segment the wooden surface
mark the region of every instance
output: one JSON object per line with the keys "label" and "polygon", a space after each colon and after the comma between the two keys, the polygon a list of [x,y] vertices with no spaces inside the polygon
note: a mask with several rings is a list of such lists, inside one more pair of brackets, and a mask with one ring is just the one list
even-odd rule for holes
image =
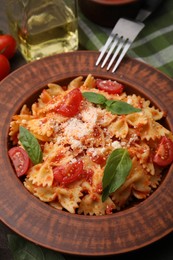
{"label": "wooden surface", "polygon": [[[98,67],[94,67],[95,61],[98,56],[98,52],[78,52],[46,58],[39,61],[28,64],[9,76],[6,80],[2,81],[0,85],[2,92],[0,99],[1,120],[0,124],[1,140],[0,147],[5,147],[5,149],[0,149],[0,158],[1,170],[0,183],[1,195],[0,206],[1,210],[0,215],[1,219],[12,229],[19,234],[35,243],[64,253],[73,254],[84,256],[106,256],[112,254],[116,254],[125,253],[148,245],[160,239],[173,230],[173,209],[172,205],[173,199],[172,187],[173,188],[172,167],[160,187],[148,199],[136,206],[124,211],[108,216],[97,217],[85,216],[80,216],[58,211],[41,202],[26,191],[22,184],[15,176],[7,154],[7,140],[9,123],[12,115],[20,108],[21,104],[26,102],[36,92],[50,82],[61,81],[67,78],[73,78],[79,75],[87,76],[90,73],[99,77],[108,77],[119,81],[129,86],[135,92],[139,92],[152,100],[160,108],[168,111],[168,123],[173,130],[172,99],[172,89],[173,81],[167,77],[150,67],[142,63],[126,58],[123,62],[116,74],[112,74],[104,69],[101,71]],[[168,234],[167,239],[173,237]],[[170,255],[172,250],[170,246]],[[140,249],[147,253],[144,249]]]}

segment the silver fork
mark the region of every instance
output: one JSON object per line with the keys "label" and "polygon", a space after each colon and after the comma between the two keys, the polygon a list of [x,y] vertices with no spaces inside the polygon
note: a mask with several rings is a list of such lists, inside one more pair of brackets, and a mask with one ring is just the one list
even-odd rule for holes
{"label": "silver fork", "polygon": [[[144,27],[146,25],[142,22],[156,9],[156,7],[160,4],[161,0],[146,0],[146,3],[147,9],[141,9],[138,14],[135,21],[123,18],[120,18],[114,27],[99,56],[97,60],[95,65],[98,66],[100,63],[102,61],[101,67],[102,68],[105,66],[112,53],[113,55],[107,66],[107,70],[109,70],[112,65],[117,57],[119,57],[118,58],[111,72],[115,72],[123,58],[127,52],[133,42],[139,33]],[[102,60],[103,56],[106,54],[104,53],[107,53],[103,61]]]}

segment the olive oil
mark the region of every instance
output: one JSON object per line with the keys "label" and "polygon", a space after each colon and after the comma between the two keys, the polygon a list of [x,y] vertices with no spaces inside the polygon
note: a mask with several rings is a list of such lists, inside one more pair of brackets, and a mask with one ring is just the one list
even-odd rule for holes
{"label": "olive oil", "polygon": [[[26,61],[30,61],[58,53],[72,51],[77,50],[78,46],[78,27],[76,9],[76,1],[50,0],[43,0],[35,1],[31,0],[26,2],[28,2],[28,6],[24,6],[22,13],[22,21],[14,21],[14,19],[9,19],[9,25],[11,30],[17,41],[19,49],[26,60]],[[41,1],[41,5],[37,4]],[[70,5],[67,4],[70,2]]]}

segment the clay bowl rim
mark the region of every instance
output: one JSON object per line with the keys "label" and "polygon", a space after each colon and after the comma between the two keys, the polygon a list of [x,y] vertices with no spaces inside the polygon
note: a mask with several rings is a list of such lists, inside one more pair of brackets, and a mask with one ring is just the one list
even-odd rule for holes
{"label": "clay bowl rim", "polygon": [[[57,211],[39,200],[28,192],[16,176],[9,175],[14,173],[7,154],[7,145],[8,125],[11,117],[31,95],[32,90],[35,94],[51,81],[53,82],[57,81],[59,82],[64,81],[67,77],[70,78],[81,75],[86,76],[91,72],[95,76],[115,79],[131,87],[135,91],[139,92],[142,96],[151,97],[152,102],[162,109],[166,109],[161,97],[157,98],[153,92],[150,95],[150,88],[146,89],[139,88],[140,75],[143,74],[146,78],[150,79],[149,85],[156,79],[162,80],[160,84],[163,83],[167,89],[166,84],[172,85],[172,80],[163,74],[153,68],[133,59],[125,58],[117,73],[113,74],[95,67],[94,64],[99,52],[91,51],[79,51],[77,52],[57,55],[25,65],[14,72],[0,83],[0,86],[4,89],[11,84],[16,85],[25,79],[25,73],[41,77],[43,77],[42,81],[37,80],[32,82],[32,88],[28,90],[28,84],[31,84],[31,78],[24,88],[24,90],[20,89],[20,93],[25,93],[25,97],[22,95],[22,103],[14,88],[12,92],[17,94],[17,99],[14,103],[10,104],[10,110],[3,113],[2,116],[4,119],[5,123],[0,125],[2,132],[1,147],[5,147],[4,151],[0,150],[0,155],[3,154],[4,162],[1,159],[2,167],[8,166],[8,176],[6,177],[10,182],[10,187],[14,187],[19,194],[22,194],[22,200],[16,208],[9,200],[8,205],[13,209],[8,208],[2,203],[5,199],[4,196],[0,202],[2,211],[5,215],[1,216],[3,222],[17,233],[29,240],[42,246],[65,253],[86,256],[103,256],[127,252],[137,249],[156,241],[171,232],[173,221],[169,223],[158,232],[154,231],[150,238],[145,237],[137,244],[130,244],[130,241],[127,241],[128,247],[117,247],[113,244],[108,251],[98,248],[97,244],[94,249],[88,251],[77,248],[64,248],[61,242],[57,247],[51,240],[53,232],[50,227],[52,234],[45,240],[41,239],[40,236],[34,237],[27,228],[23,231],[23,226],[20,228],[20,221],[24,221],[23,225],[26,224],[26,219],[18,221],[13,214],[17,214],[17,210],[21,209],[21,204],[26,208],[25,201],[29,199],[32,210],[37,209],[39,213],[33,213],[34,217],[38,222],[37,214],[45,213],[49,209],[47,216],[52,216],[54,225],[58,227],[56,215]],[[140,216],[141,224],[144,219],[141,219],[140,212],[144,212],[148,209],[152,211],[152,207],[159,198],[168,193],[173,184],[170,180],[170,176],[173,170],[173,166],[171,166],[162,183],[158,189],[148,198],[137,205],[109,216],[87,216],[75,215],[66,212],[58,211],[58,215],[63,223],[63,219],[70,221],[74,224],[80,224],[80,230],[85,220],[87,227],[93,228],[98,221],[99,225],[104,224],[107,228],[113,225],[111,221],[122,223],[120,219],[127,220],[132,216]],[[173,117],[169,116],[167,120],[169,126],[173,131]],[[131,73],[138,76],[135,80],[128,75],[127,71],[131,71]],[[68,63],[68,59],[80,63],[76,66]],[[60,72],[53,68],[53,62],[59,66]],[[3,186],[3,191],[12,195],[10,190],[9,193]],[[46,68],[47,75],[41,74]],[[164,205],[157,205],[162,208],[166,207],[164,201]],[[147,211],[144,216],[150,219]],[[31,69],[36,66],[36,73]],[[64,240],[68,242],[68,238],[66,235]],[[33,226],[34,234],[36,236],[36,231]],[[60,63],[61,59],[63,62],[62,66]],[[65,71],[68,66],[69,71]],[[32,228],[32,223],[28,223]],[[82,236],[83,240],[83,231],[81,230]],[[94,232],[98,233],[97,228]],[[88,68],[84,65],[88,64]],[[169,188],[168,192],[165,188]],[[15,208],[15,212],[11,211]],[[62,239],[57,241],[62,242]],[[160,211],[157,207],[158,213]],[[2,103],[6,102],[2,100]],[[1,186],[4,180],[2,180]],[[92,67],[92,72],[90,71]],[[119,234],[121,239],[121,234]]]}

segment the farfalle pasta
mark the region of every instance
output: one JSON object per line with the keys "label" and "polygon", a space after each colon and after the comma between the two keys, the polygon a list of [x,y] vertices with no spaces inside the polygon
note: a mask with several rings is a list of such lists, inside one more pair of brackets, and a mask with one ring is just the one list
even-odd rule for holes
{"label": "farfalle pasta", "polygon": [[[140,201],[146,199],[160,184],[163,173],[163,168],[172,163],[173,159],[173,133],[162,125],[160,120],[165,116],[164,112],[157,109],[141,96],[133,94],[127,94],[123,85],[115,81],[97,79],[89,74],[86,79],[80,76],[71,81],[66,87],[51,83],[42,91],[38,99],[29,107],[25,104],[18,115],[13,115],[10,125],[9,136],[13,147],[9,149],[9,155],[17,175],[21,180],[28,191],[42,201],[59,210],[65,210],[71,213],[90,215],[101,215],[110,214],[123,209],[134,201]],[[32,163],[31,152],[36,153],[37,144],[39,145],[42,154],[38,162]],[[125,152],[128,156],[128,171],[125,163],[121,165]],[[20,135],[21,127],[27,136],[24,143]],[[33,136],[36,146],[30,147],[32,142],[25,144]],[[123,155],[118,162],[121,152]]]}

